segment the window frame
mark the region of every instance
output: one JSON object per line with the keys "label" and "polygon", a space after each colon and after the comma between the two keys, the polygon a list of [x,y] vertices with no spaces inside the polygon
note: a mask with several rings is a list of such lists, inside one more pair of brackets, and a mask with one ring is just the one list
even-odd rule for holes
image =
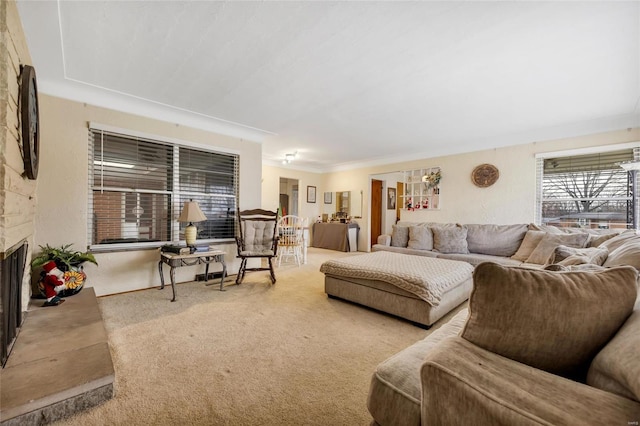
{"label": "window frame", "polygon": [[[542,213],[544,200],[543,195],[544,160],[552,158],[578,156],[586,155],[601,154],[618,151],[627,150],[633,150],[635,160],[640,160],[640,141],[633,142],[600,146],[560,151],[539,153],[535,154],[536,164],[536,184],[535,207],[535,215],[534,224],[542,225],[543,214]],[[635,207],[634,211],[636,216],[640,213],[640,193],[636,193],[634,198],[635,202]],[[640,191],[640,172],[636,176],[635,188]],[[633,226],[628,223],[627,226]]]}
{"label": "window frame", "polygon": [[[87,225],[88,249],[94,252],[115,252],[154,249],[165,244],[177,244],[183,242],[180,238],[181,223],[176,222],[181,210],[180,201],[181,195],[185,196],[190,191],[180,191],[179,176],[179,150],[183,148],[215,154],[227,155],[234,158],[234,192],[233,196],[235,206],[239,206],[240,190],[240,151],[218,146],[209,145],[173,138],[105,125],[100,123],[89,122],[87,130],[88,150],[88,206]],[[140,139],[146,142],[170,146],[173,151],[173,185],[166,191],[152,191],[159,194],[168,194],[167,208],[170,209],[169,240],[165,241],[141,242],[98,244],[93,241],[94,224],[92,219],[94,210],[93,199],[93,191],[101,189],[108,191],[109,187],[95,187],[94,182],[94,140],[93,136],[95,132],[103,132],[131,139]],[[198,243],[211,244],[227,244],[235,241],[235,237],[223,238],[198,239]],[[122,191],[123,194],[141,194],[149,191],[141,190],[134,191]],[[234,235],[237,223],[234,211]]]}

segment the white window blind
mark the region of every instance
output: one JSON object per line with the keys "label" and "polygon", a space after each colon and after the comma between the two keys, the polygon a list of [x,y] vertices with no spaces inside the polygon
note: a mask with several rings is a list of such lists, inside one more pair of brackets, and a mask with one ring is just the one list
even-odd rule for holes
{"label": "white window blind", "polygon": [[233,238],[235,234],[235,216],[238,194],[238,181],[239,157],[234,154],[216,152],[94,129],[89,130],[89,216],[88,225],[92,248],[155,246],[169,242],[176,243],[184,239],[185,224],[179,224],[176,220],[180,213],[184,201],[193,200],[198,202],[208,220],[197,223],[199,242],[225,241]]}
{"label": "white window blind", "polygon": [[636,211],[633,204],[637,204],[637,194],[633,195],[632,175],[621,167],[619,163],[633,160],[640,155],[640,148],[601,153],[538,159],[538,201],[539,223],[568,227],[607,228],[632,228],[634,223],[633,217]]}

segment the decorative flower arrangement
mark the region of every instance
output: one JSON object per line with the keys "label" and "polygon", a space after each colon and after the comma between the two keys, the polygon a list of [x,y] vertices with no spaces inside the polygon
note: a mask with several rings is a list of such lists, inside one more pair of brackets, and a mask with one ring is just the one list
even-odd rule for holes
{"label": "decorative flower arrangement", "polygon": [[[86,282],[87,276],[83,269],[82,263],[89,262],[98,265],[97,261],[92,253],[73,250],[71,244],[64,245],[59,247],[53,247],[48,245],[40,246],[40,252],[35,254],[32,259],[31,266],[33,270],[41,269],[46,263],[51,261],[55,262],[58,269],[64,273],[63,278],[66,289],[62,290],[58,293],[60,297],[67,297],[80,292]],[[40,272],[40,278],[37,283],[37,288],[33,289],[33,298],[45,298],[44,282],[43,280],[46,273],[44,270]]]}
{"label": "decorative flower arrangement", "polygon": [[432,188],[437,187],[441,179],[441,171],[439,170],[436,172],[432,172],[428,174],[426,174],[422,177],[422,181],[424,182],[428,189]]}

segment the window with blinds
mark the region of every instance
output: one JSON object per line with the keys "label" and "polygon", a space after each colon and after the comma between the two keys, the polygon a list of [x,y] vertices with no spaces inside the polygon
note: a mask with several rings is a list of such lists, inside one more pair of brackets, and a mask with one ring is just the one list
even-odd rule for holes
{"label": "window with blinds", "polygon": [[96,129],[89,129],[89,173],[90,177],[89,216],[89,232],[92,248],[105,247],[113,248],[121,245],[125,248],[145,246],[155,246],[169,242],[176,243],[184,239],[184,230],[187,224],[177,222],[183,203],[190,200],[197,201],[208,220],[196,224],[198,231],[197,240],[202,243],[233,239],[235,234],[235,214],[238,196],[239,168],[239,157],[234,154],[222,153],[175,144],[108,132]]}
{"label": "window with blinds", "polygon": [[634,194],[633,175],[622,168],[619,164],[626,161],[640,160],[640,148],[601,153],[538,159],[538,180],[539,184],[538,205],[542,224],[564,227],[609,228],[632,228],[634,224],[634,216],[637,210],[637,194]]}

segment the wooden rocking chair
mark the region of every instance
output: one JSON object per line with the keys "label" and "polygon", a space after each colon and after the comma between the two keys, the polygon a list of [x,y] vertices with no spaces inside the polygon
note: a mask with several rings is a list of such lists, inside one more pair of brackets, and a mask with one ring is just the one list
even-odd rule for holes
{"label": "wooden rocking chair", "polygon": [[[236,283],[240,284],[245,276],[246,271],[270,271],[270,277],[273,284],[275,284],[276,280],[272,259],[277,255],[278,235],[276,231],[276,227],[278,218],[278,211],[275,212],[266,210],[258,209],[238,211],[239,236],[236,237],[237,247],[237,257],[241,259],[241,265],[237,275]],[[247,268],[247,261],[252,258],[266,258],[268,261],[268,267]]]}

